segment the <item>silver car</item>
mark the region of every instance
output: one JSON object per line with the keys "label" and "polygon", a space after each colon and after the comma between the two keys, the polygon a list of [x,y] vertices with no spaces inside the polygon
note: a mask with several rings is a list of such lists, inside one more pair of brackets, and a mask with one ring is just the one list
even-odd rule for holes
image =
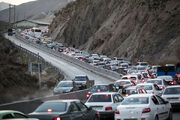
{"label": "silver car", "polygon": [[56,94],[62,93],[66,93],[78,90],[78,88],[75,82],[71,80],[67,81],[60,81],[56,87],[54,88],[53,93]]}

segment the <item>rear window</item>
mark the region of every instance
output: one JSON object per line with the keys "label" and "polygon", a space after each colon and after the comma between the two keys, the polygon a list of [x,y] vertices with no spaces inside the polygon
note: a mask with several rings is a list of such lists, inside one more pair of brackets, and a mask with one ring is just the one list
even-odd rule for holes
{"label": "rear window", "polygon": [[36,112],[62,112],[66,111],[66,109],[67,103],[63,102],[46,102],[44,103],[38,107],[35,111]]}
{"label": "rear window", "polygon": [[148,104],[149,102],[149,101],[148,97],[129,97],[131,98],[127,98],[123,101],[121,105],[135,105],[138,104],[136,105],[141,104]]}
{"label": "rear window", "polygon": [[138,94],[137,90],[133,89],[129,89],[125,90],[125,93],[129,95],[134,94]]}
{"label": "rear window", "polygon": [[88,102],[111,102],[112,100],[111,99],[111,95],[105,94],[103,95],[92,95],[89,100]]}
{"label": "rear window", "polygon": [[92,92],[104,92],[109,91],[109,86],[107,85],[99,85],[91,87],[89,91]]}
{"label": "rear window", "polygon": [[124,77],[121,79],[129,79],[136,80],[136,77]]}
{"label": "rear window", "polygon": [[75,77],[75,79],[73,80],[78,81],[86,81],[88,79],[84,76],[80,77]]}
{"label": "rear window", "polygon": [[119,81],[121,82],[117,82],[116,81],[115,86],[120,86],[130,84],[130,82],[128,81]]}
{"label": "rear window", "polygon": [[153,83],[158,85],[162,85],[162,80],[148,80],[147,83]]}
{"label": "rear window", "polygon": [[144,88],[146,90],[152,90],[152,88],[153,90],[152,85],[139,85],[139,87]]}
{"label": "rear window", "polygon": [[180,87],[176,87],[174,88],[166,88],[164,92],[165,95],[172,94],[180,94]]}
{"label": "rear window", "polygon": [[72,82],[60,82],[58,85],[58,87],[73,87]]}

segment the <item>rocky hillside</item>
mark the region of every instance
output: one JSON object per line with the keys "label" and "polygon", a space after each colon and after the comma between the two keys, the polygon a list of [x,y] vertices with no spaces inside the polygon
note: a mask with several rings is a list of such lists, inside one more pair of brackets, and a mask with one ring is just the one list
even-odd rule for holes
{"label": "rocky hillside", "polygon": [[180,0],[76,0],[78,1],[69,4],[64,8],[56,14],[56,17],[50,27],[50,33],[55,36],[56,40],[63,42],[66,46],[74,46],[77,48],[88,50],[89,52],[93,52],[110,56],[114,56],[123,57],[130,60],[134,61],[137,59],[146,60],[152,62],[176,62],[180,60],[180,46],[180,6]]}
{"label": "rocky hillside", "polygon": [[[16,21],[19,21],[25,19],[37,19],[35,20],[39,19],[42,20],[43,18],[45,19],[44,22],[46,19],[46,22],[50,22],[52,21],[48,19],[52,19],[54,15],[54,11],[55,13],[57,9],[58,10],[65,6],[68,2],[68,0],[35,0],[37,1],[33,1],[21,4],[17,6],[16,7]],[[8,9],[6,9],[1,11],[0,12],[0,21],[3,21],[8,22],[9,18],[8,17],[9,12]],[[14,18],[14,17],[12,13],[11,19],[12,21],[10,22],[13,22]],[[13,10],[12,8],[12,12],[13,14]],[[46,18],[47,17],[49,18]]]}

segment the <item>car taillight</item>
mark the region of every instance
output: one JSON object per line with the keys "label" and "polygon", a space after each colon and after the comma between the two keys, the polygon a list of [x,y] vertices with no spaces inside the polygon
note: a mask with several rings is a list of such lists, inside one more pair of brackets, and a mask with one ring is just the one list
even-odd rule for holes
{"label": "car taillight", "polygon": [[151,94],[154,94],[154,92],[151,92]]}
{"label": "car taillight", "polygon": [[61,120],[61,118],[60,117],[56,117],[56,118],[53,119],[55,120]]}
{"label": "car taillight", "polygon": [[87,100],[91,95],[92,94],[87,94],[86,98],[87,96]]}
{"label": "car taillight", "polygon": [[172,85],[174,85],[174,82],[169,83]]}
{"label": "car taillight", "polygon": [[105,110],[108,111],[112,111],[112,107],[106,107]]}
{"label": "car taillight", "polygon": [[142,111],[142,113],[146,113],[151,112],[151,109],[149,108],[144,108]]}
{"label": "car taillight", "polygon": [[162,90],[165,88],[162,86],[159,88]]}
{"label": "car taillight", "polygon": [[115,113],[116,114],[120,114],[120,113],[116,108]]}

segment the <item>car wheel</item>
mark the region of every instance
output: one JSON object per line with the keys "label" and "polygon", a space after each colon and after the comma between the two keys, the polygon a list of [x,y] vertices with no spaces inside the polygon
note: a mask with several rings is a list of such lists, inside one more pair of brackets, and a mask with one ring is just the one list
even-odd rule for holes
{"label": "car wheel", "polygon": [[159,120],[158,116],[156,114],[155,120]]}
{"label": "car wheel", "polygon": [[98,116],[95,116],[94,120],[99,120]]}
{"label": "car wheel", "polygon": [[173,120],[172,111],[171,112],[170,110],[169,115],[167,119],[168,120]]}

